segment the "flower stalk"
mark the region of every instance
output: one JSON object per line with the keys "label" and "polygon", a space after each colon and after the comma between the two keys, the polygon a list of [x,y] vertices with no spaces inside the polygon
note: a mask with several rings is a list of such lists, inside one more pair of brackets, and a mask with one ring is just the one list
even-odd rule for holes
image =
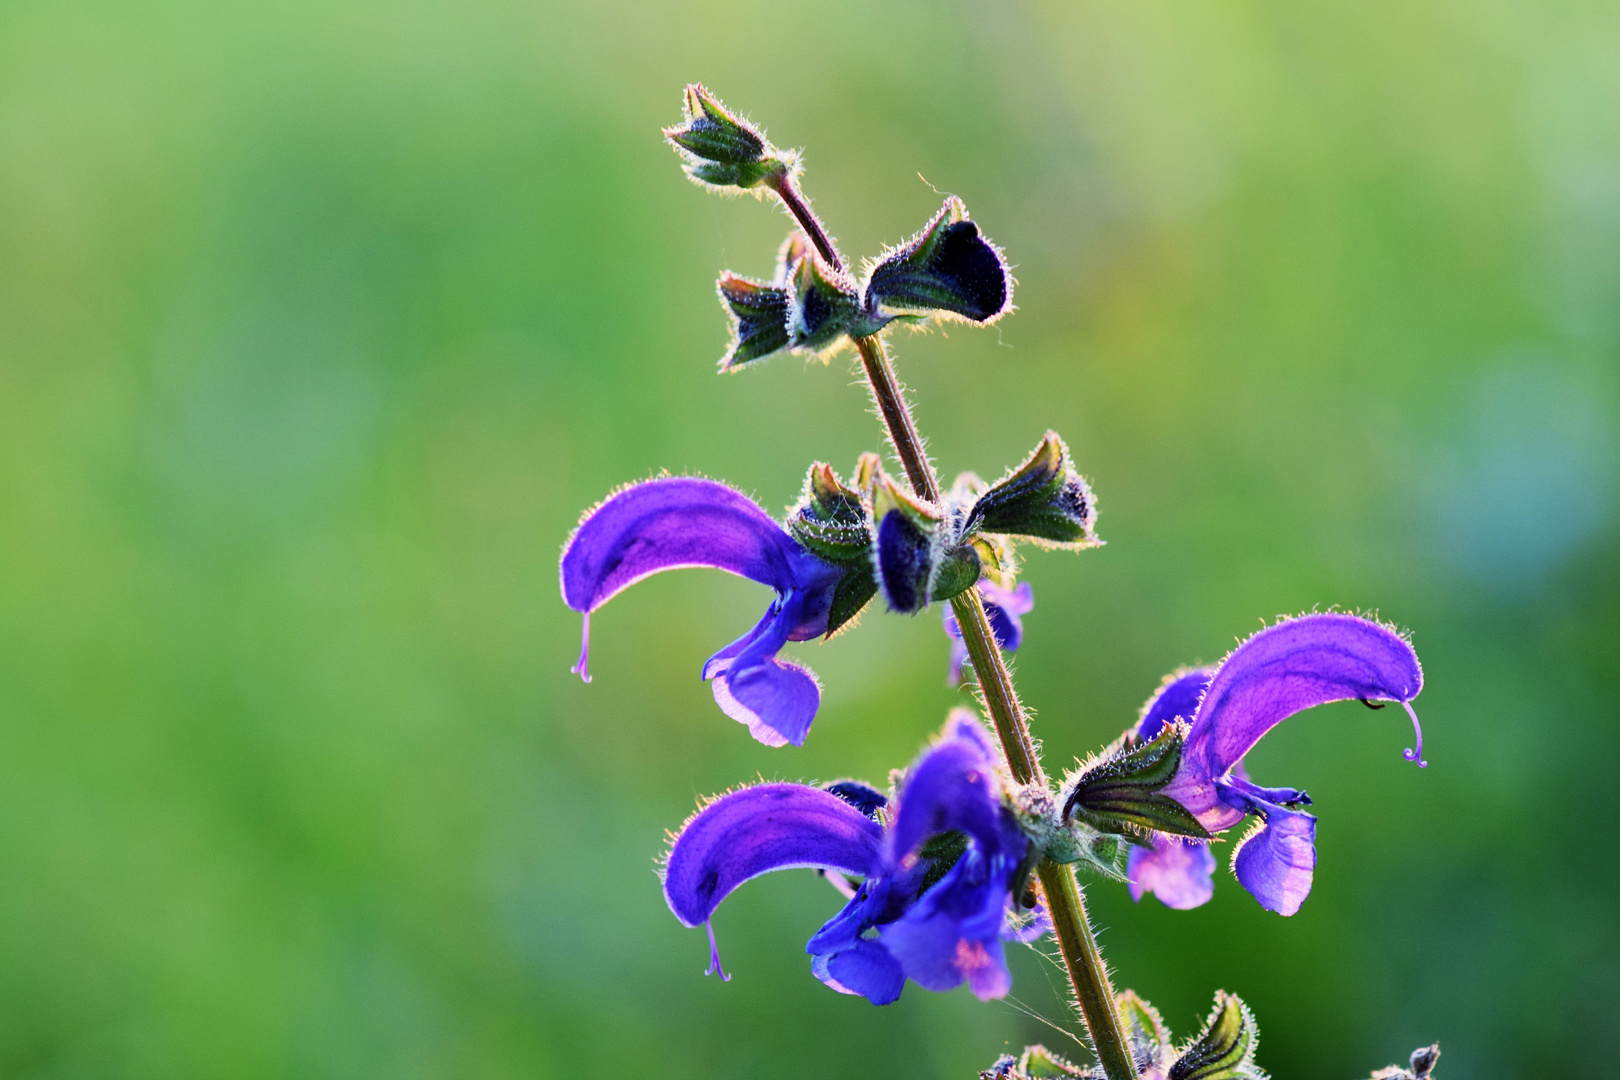
{"label": "flower stalk", "polygon": [[[1136,1080],[1137,1075],[1114,1004],[1115,994],[1086,914],[1083,895],[1071,867],[1047,860],[1037,869],[1072,989],[1099,1060],[1110,1080]],[[951,600],[986,707],[991,716],[1013,777],[1020,784],[1048,785],[1013,680],[995,637],[978,591],[971,588]],[[880,335],[854,337],[868,385],[889,437],[915,494],[938,503],[940,488],[909,407],[888,360]],[[767,182],[822,255],[835,269],[843,266],[823,227],[788,174]]]}

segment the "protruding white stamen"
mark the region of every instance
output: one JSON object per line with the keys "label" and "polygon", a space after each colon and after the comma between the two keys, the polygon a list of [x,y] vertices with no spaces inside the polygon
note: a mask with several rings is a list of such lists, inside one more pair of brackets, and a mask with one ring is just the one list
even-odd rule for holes
{"label": "protruding white stamen", "polygon": [[731,977],[722,969],[711,919],[705,923],[711,948],[711,963],[704,975],[710,975],[719,974],[723,981],[729,982]]}
{"label": "protruding white stamen", "polygon": [[570,668],[570,672],[579,675],[586,684],[591,683],[591,677],[588,671],[588,662],[590,627],[590,614],[587,610],[583,616],[582,643],[579,659],[574,666]]}

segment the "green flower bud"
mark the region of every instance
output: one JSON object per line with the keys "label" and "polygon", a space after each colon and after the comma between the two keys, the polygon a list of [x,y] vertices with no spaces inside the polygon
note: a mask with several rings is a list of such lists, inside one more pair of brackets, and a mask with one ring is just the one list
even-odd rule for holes
{"label": "green flower bud", "polygon": [[1116,995],[1116,1007],[1133,1057],[1139,1069],[1145,1071],[1150,1068],[1161,1069],[1166,1052],[1170,1049],[1170,1035],[1158,1011],[1133,991],[1126,989]]}
{"label": "green flower bud", "polygon": [[1169,1080],[1261,1080],[1265,1075],[1253,1063],[1257,1029],[1251,1012],[1239,998],[1224,991],[1217,991],[1215,1007],[1198,1038],[1187,1047],[1170,1069]]}
{"label": "green flower bud", "polygon": [[726,353],[719,363],[721,372],[734,371],[746,364],[765,358],[789,347],[788,319],[789,305],[788,289],[732,274],[728,271],[722,274],[717,284],[723,307],[731,323],[732,336]]}
{"label": "green flower bud", "polygon": [[1067,547],[1077,549],[1100,545],[1094,534],[1096,513],[1095,500],[1086,482],[1074,470],[1067,446],[1055,432],[1049,431],[1025,462],[989,488],[971,508],[964,531],[1008,534],[1033,540],[1043,546]]}
{"label": "green flower bud", "polygon": [[720,101],[698,83],[686,86],[683,99],[683,124],[663,129],[665,137],[683,157],[685,171],[696,182],[718,188],[754,189],[763,184],[769,186],[796,169],[796,155],[773,148],[762,131],[726,109]]}

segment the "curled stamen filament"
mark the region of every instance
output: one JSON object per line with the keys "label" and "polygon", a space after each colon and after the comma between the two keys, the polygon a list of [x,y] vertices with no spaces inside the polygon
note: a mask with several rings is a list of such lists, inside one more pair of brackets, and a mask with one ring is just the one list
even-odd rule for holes
{"label": "curled stamen filament", "polygon": [[591,677],[588,671],[588,661],[590,626],[590,613],[586,612],[583,616],[582,643],[579,659],[574,666],[570,668],[570,672],[579,675],[586,684],[591,683]]}
{"label": "curled stamen filament", "polygon": [[1407,761],[1416,761],[1420,768],[1426,768],[1428,763],[1422,757],[1423,737],[1420,722],[1410,702],[1402,701],[1403,706],[1411,718],[1414,727],[1416,744],[1414,748],[1410,748],[1403,751],[1403,755]]}
{"label": "curled stamen filament", "polygon": [[729,982],[731,976],[724,971],[721,965],[716,941],[711,921],[706,921],[705,924],[711,949],[711,962],[709,967],[705,972],[706,976],[718,973],[724,982]]}

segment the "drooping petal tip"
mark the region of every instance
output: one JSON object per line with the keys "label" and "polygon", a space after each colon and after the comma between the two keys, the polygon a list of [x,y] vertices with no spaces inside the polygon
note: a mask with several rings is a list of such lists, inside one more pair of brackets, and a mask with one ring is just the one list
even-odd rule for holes
{"label": "drooping petal tip", "polygon": [[1152,849],[1133,847],[1128,860],[1127,875],[1131,897],[1138,903],[1146,893],[1153,893],[1165,906],[1178,910],[1189,910],[1208,902],[1214,893],[1213,877],[1216,861],[1207,843],[1202,841],[1183,841],[1160,834],[1155,836]]}
{"label": "drooping petal tip", "polygon": [[810,670],[794,662],[772,656],[745,670],[728,669],[713,676],[712,688],[715,701],[726,715],[746,725],[755,739],[764,745],[778,747],[789,744],[802,747],[817,711],[821,695],[820,684]]}
{"label": "drooping petal tip", "polygon": [[1316,857],[1314,846],[1317,819],[1310,814],[1273,807],[1239,843],[1232,854],[1232,868],[1239,881],[1263,907],[1286,917],[1297,913],[1312,888]]}
{"label": "drooping petal tip", "polygon": [[766,872],[791,867],[831,868],[864,878],[878,869],[882,827],[842,800],[827,792],[800,784],[772,783],[734,791],[711,802],[686,823],[672,845],[665,874],[664,891],[669,908],[685,925],[694,927],[708,921],[725,896],[741,884]]}

